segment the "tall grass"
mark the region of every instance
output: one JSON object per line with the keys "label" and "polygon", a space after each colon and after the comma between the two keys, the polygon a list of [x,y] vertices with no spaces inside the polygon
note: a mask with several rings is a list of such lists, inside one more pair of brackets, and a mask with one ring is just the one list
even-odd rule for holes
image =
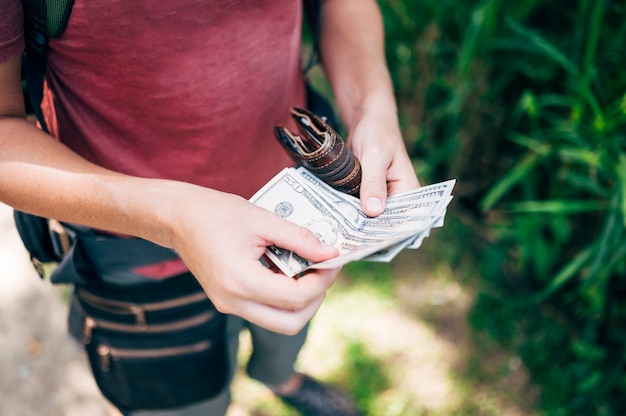
{"label": "tall grass", "polygon": [[476,300],[472,321],[474,326],[520,354],[543,393],[540,406],[549,415],[618,415],[626,413],[626,301],[626,94],[626,6],[623,1],[595,0],[561,1],[445,0],[405,1],[381,0],[386,22],[389,64],[397,90],[401,120],[411,155],[424,183],[456,176],[458,182],[452,214],[474,233],[470,241],[459,241],[456,256],[473,256],[480,273],[481,294]]}

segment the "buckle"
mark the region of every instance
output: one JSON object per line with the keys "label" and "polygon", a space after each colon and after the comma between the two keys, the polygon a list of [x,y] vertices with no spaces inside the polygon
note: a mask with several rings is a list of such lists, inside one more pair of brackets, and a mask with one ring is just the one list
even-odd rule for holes
{"label": "buckle", "polygon": [[45,277],[45,272],[44,265],[39,259],[35,257],[31,257],[31,262],[34,267],[35,271],[36,271],[40,278],[44,279]]}
{"label": "buckle", "polygon": [[71,245],[70,238],[64,226],[58,220],[50,219],[48,221],[48,225],[52,243],[53,248],[57,256],[61,259],[70,251]]}

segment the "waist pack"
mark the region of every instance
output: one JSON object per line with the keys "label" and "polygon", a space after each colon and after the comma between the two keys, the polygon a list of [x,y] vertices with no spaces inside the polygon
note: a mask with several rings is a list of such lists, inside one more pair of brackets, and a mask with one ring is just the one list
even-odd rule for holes
{"label": "waist pack", "polygon": [[104,396],[122,411],[177,408],[214,397],[227,385],[229,374],[227,343],[225,331],[226,317],[217,310],[193,275],[188,273],[160,280],[151,280],[133,274],[133,268],[177,258],[173,251],[139,238],[122,238],[84,227],[50,221],[16,211],[15,217],[18,230],[36,268],[47,262],[59,262],[49,277],[54,284],[66,283],[74,286],[68,321],[70,334],[84,346],[96,383]]}
{"label": "waist pack", "polygon": [[138,285],[129,288],[103,285],[76,285],[71,300],[69,319],[70,334],[84,345],[95,380],[103,395],[122,411],[176,408],[213,397],[226,386],[229,371],[225,333],[225,319],[215,308],[193,276],[188,273],[158,284]]}

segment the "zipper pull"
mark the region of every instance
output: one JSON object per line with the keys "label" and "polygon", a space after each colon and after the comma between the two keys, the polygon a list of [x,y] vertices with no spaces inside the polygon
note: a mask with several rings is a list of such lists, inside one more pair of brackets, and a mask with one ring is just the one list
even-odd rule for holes
{"label": "zipper pull", "polygon": [[90,317],[86,317],[84,321],[83,332],[82,337],[82,341],[84,345],[88,345],[91,342],[93,329],[97,327],[97,323],[94,319]]}
{"label": "zipper pull", "polygon": [[141,329],[145,329],[148,327],[146,318],[145,311],[141,306],[134,305],[130,308],[133,315],[134,313],[136,325],[140,327]]}
{"label": "zipper pull", "polygon": [[111,365],[111,352],[109,347],[105,345],[100,344],[97,349],[97,353],[99,357],[100,365],[101,370],[105,372],[109,372]]}

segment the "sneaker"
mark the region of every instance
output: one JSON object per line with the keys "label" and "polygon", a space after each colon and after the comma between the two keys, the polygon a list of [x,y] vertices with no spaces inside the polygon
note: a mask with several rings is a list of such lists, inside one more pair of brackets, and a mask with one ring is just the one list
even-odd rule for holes
{"label": "sneaker", "polygon": [[308,376],[303,374],[300,387],[294,392],[286,395],[276,393],[284,402],[290,405],[300,412],[303,416],[360,416],[361,414],[352,400],[342,392],[331,386],[322,383]]}

